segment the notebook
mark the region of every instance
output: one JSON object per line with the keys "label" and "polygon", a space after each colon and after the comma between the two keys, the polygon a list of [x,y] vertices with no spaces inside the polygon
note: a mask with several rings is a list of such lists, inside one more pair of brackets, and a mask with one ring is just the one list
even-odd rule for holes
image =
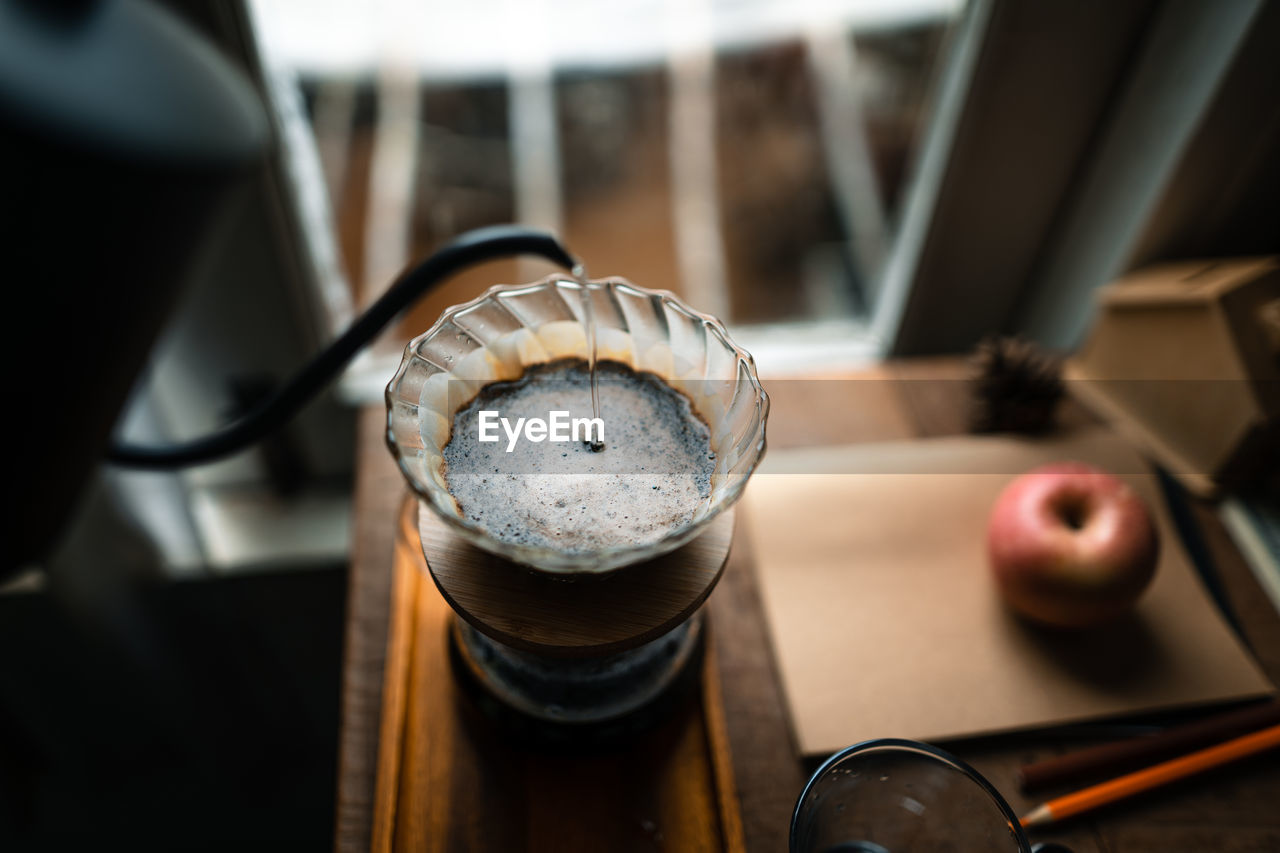
{"label": "notebook", "polygon": [[[752,548],[767,622],[798,747],[803,754],[823,754],[864,739],[891,736],[938,740],[1038,728],[1154,710],[1238,700],[1270,693],[1274,690],[1214,607],[1176,537],[1154,477],[1140,456],[1114,434],[1099,428],[1052,440],[970,437],[771,452],[747,489],[741,521]],[[986,561],[985,534],[988,511],[1002,487],[1017,474],[1043,463],[1064,458],[1090,462],[1127,479],[1155,511],[1162,547],[1156,577],[1132,615],[1115,624],[1076,633],[1041,629],[1013,615],[1000,599]]]}

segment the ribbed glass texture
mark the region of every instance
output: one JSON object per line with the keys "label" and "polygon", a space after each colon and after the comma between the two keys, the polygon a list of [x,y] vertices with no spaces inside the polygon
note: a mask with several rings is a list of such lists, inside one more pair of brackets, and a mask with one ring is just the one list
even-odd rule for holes
{"label": "ribbed glass texture", "polygon": [[399,369],[387,388],[387,441],[400,470],[421,501],[468,541],[487,551],[543,571],[568,574],[606,572],[665,553],[687,542],[738,499],[765,450],[765,429],[769,405],[751,356],[733,342],[719,320],[692,310],[669,292],[644,289],[617,277],[592,281],[588,291],[597,330],[597,356],[656,374],[689,398],[694,409],[709,426],[716,459],[709,496],[695,511],[693,523],[650,545],[613,547],[584,555],[498,541],[461,514],[446,485],[442,452],[450,437],[454,414],[469,403],[485,384],[519,378],[527,367],[564,358],[588,357],[581,284],[561,276],[552,276],[528,286],[496,286],[477,299],[446,311],[430,330],[409,342]]}

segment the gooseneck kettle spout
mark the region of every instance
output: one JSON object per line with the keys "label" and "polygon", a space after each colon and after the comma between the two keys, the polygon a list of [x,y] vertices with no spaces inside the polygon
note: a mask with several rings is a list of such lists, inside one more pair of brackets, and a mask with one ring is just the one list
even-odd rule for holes
{"label": "gooseneck kettle spout", "polygon": [[173,469],[210,462],[246,448],[287,422],[337,375],[361,349],[413,302],[450,276],[467,267],[490,260],[517,255],[537,255],[572,271],[578,261],[549,233],[504,224],[468,231],[407,271],[341,335],[302,368],[281,389],[242,418],[213,433],[178,445],[146,446],[116,443],[108,449],[107,460],[119,466],[142,469]]}

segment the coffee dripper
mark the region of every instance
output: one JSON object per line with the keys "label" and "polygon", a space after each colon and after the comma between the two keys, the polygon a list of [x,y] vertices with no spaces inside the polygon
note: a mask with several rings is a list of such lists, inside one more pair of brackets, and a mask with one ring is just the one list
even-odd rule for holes
{"label": "coffee dripper", "polygon": [[[432,329],[411,341],[387,392],[389,448],[412,491],[415,515],[402,526],[402,538],[421,549],[426,571],[456,614],[450,639],[455,668],[464,682],[479,688],[482,707],[518,727],[556,742],[606,739],[647,726],[673,689],[696,680],[704,633],[699,607],[716,583],[727,558],[733,527],[732,509],[764,452],[768,402],[750,355],[735,344],[719,320],[693,310],[672,293],[640,287],[617,277],[588,282],[571,276],[555,275],[528,285],[495,287],[475,300],[447,310]],[[708,425],[715,462],[708,495],[695,510],[691,522],[654,541],[575,552],[499,540],[463,513],[447,486],[443,456],[457,413],[487,384],[520,378],[528,368],[564,359],[588,359],[589,324],[594,323],[598,358],[655,375],[687,398],[693,411]]]}

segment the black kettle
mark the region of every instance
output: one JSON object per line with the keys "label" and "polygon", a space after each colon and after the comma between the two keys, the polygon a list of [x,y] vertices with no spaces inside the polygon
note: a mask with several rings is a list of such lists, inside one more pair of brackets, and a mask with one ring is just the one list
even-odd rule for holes
{"label": "black kettle", "polygon": [[237,186],[263,164],[270,129],[262,103],[250,81],[202,38],[167,11],[140,0],[0,0],[0,273],[5,279],[9,433],[3,537],[0,541],[0,577],[46,554],[107,446],[111,430],[163,324],[178,299],[194,257],[207,243]]}
{"label": "black kettle", "polygon": [[169,15],[138,0],[0,0],[0,268],[9,278],[12,353],[8,360],[16,384],[11,453],[3,537],[0,541],[0,577],[45,555],[98,462],[159,470],[202,464],[241,450],[282,425],[336,376],[352,357],[416,299],[458,269],[500,257],[529,253],[571,269],[578,261],[551,235],[515,226],[493,226],[466,232],[407,270],[343,332],[272,395],[240,419],[207,435],[178,445],[153,447],[113,444],[110,434],[145,359],[181,292],[185,273],[239,184],[262,162],[269,135],[263,108],[250,84],[207,45]]}

